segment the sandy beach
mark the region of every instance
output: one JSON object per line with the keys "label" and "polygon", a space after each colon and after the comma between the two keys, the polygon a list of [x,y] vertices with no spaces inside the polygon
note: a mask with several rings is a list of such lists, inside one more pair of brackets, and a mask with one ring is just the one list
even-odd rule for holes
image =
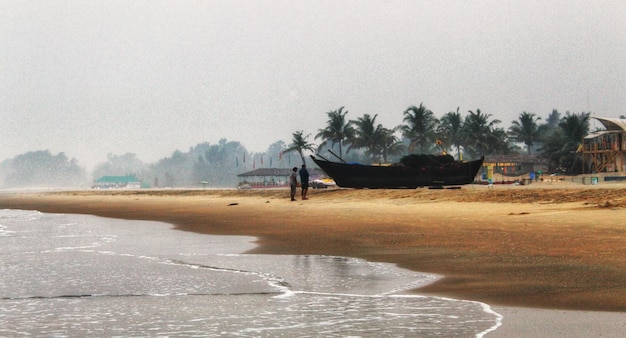
{"label": "sandy beach", "polygon": [[[414,292],[481,301],[502,310],[505,317],[502,328],[494,332],[493,336],[525,336],[518,330],[539,317],[558,337],[558,322],[564,325],[577,315],[579,324],[587,319],[598,324],[610,318],[612,325],[605,325],[604,336],[617,336],[626,326],[625,320],[620,321],[613,318],[625,318],[626,300],[626,185],[616,183],[591,186],[562,182],[532,184],[527,186],[496,185],[492,188],[470,185],[458,190],[372,190],[332,189],[312,190],[308,201],[289,202],[288,190],[160,190],[0,193],[0,208],[36,209],[45,212],[80,213],[119,218],[163,221],[174,224],[182,230],[213,234],[257,236],[260,244],[253,253],[280,254],[316,254],[358,257],[373,261],[390,262],[411,270],[435,273],[444,276],[441,280]],[[597,333],[598,326],[585,325],[589,333]],[[564,326],[565,333],[574,333]],[[577,329],[576,335],[585,333]]]}

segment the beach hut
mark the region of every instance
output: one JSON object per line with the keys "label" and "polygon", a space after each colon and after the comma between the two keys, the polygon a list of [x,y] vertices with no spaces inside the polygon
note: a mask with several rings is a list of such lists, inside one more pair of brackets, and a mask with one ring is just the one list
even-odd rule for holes
{"label": "beach hut", "polygon": [[512,177],[526,175],[530,173],[546,172],[548,167],[547,160],[538,155],[525,155],[497,155],[485,156],[482,170],[483,174],[490,170],[495,174],[500,174],[504,177]]}
{"label": "beach hut", "polygon": [[[289,177],[292,172],[292,168],[260,168],[237,175],[239,179],[239,186],[248,186],[251,188],[266,188],[287,187]],[[325,176],[324,172],[318,168],[309,169],[311,180]]]}
{"label": "beach hut", "polygon": [[141,188],[141,184],[140,180],[131,175],[125,176],[103,176],[98,179],[94,182],[93,189],[137,189]]}
{"label": "beach hut", "polygon": [[602,123],[605,129],[592,132],[584,138],[581,151],[582,153],[584,166],[583,167],[584,173],[622,173],[626,172],[626,119],[595,117],[593,118]]}

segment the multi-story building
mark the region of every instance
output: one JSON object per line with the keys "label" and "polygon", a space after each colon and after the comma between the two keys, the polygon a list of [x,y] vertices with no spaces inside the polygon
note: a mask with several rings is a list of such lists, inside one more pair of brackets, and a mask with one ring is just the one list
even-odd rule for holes
{"label": "multi-story building", "polygon": [[583,156],[583,163],[584,173],[605,173],[626,172],[626,119],[594,117],[605,126],[605,130],[594,131],[584,138],[581,151]]}

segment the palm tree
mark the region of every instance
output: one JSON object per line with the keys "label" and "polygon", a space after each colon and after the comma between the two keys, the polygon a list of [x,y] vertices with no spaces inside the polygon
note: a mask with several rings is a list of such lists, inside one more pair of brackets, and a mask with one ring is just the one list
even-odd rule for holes
{"label": "palm tree", "polygon": [[403,136],[410,140],[408,148],[408,153],[414,153],[415,148],[418,146],[421,152],[425,152],[431,145],[435,143],[436,137],[435,131],[439,122],[434,116],[433,112],[429,110],[421,102],[419,107],[412,106],[405,110],[403,122],[405,123],[401,128],[403,132]]}
{"label": "palm tree", "polygon": [[559,127],[563,130],[568,141],[579,144],[582,140],[589,132],[589,123],[590,113],[583,112],[579,114],[572,114],[567,112],[565,117],[559,122]]}
{"label": "palm tree", "polygon": [[498,140],[493,137],[494,125],[500,123],[498,119],[489,121],[491,114],[483,114],[478,108],[475,113],[471,110],[469,111],[462,128],[462,133],[464,141],[464,149],[468,150],[471,154],[475,156],[480,154],[484,155],[493,152],[494,148],[493,142]]}
{"label": "palm tree", "polygon": [[589,130],[589,119],[590,113],[571,114],[567,112],[565,117],[561,119],[556,130],[547,137],[541,150],[544,156],[550,160],[550,166],[552,170],[558,167],[564,168],[570,173],[574,173],[577,162],[577,156],[576,152],[584,136],[586,136]]}
{"label": "palm tree", "polygon": [[521,148],[510,141],[505,130],[502,128],[494,128],[488,138],[491,145],[490,149],[490,153],[495,154],[505,155],[514,154],[519,154]]}
{"label": "palm tree", "polygon": [[301,131],[297,131],[292,134],[292,142],[287,149],[284,150],[283,153],[293,152],[293,151],[297,152],[300,156],[302,161],[302,164],[306,164],[304,155],[304,151],[308,150],[309,151],[314,152],[314,145],[307,140],[310,134],[304,135],[302,129]]}
{"label": "palm tree", "polygon": [[522,112],[519,116],[518,120],[512,121],[512,125],[509,127],[508,134],[509,137],[518,142],[522,142],[527,146],[528,155],[531,155],[531,148],[534,142],[539,135],[540,131],[538,127],[537,121],[541,119],[540,117],[536,117],[533,113]]}
{"label": "palm tree", "polygon": [[536,140],[542,144],[546,143],[550,139],[554,139],[553,134],[558,131],[558,125],[561,119],[560,113],[557,109],[553,109],[546,119],[544,123],[539,125],[538,130],[538,134]]}
{"label": "palm tree", "polygon": [[380,149],[380,153],[382,157],[383,162],[387,163],[389,156],[400,155],[405,151],[405,147],[404,143],[395,136],[396,131],[401,127],[397,127],[392,129],[381,128],[380,133],[380,143],[379,145]]}
{"label": "palm tree", "polygon": [[371,116],[369,114],[365,114],[361,117],[357,118],[358,119],[350,122],[356,126],[353,139],[352,137],[350,148],[366,148],[366,155],[370,156],[375,161],[380,154],[378,150],[380,147],[381,137],[384,133],[382,125],[375,123],[377,115]]}
{"label": "palm tree", "polygon": [[460,158],[460,149],[463,140],[462,136],[463,118],[459,112],[459,108],[458,106],[456,112],[451,111],[446,114],[441,118],[439,127],[438,132],[447,143],[456,148],[457,154],[457,158],[461,159]]}
{"label": "palm tree", "polygon": [[338,110],[327,112],[328,117],[326,129],[319,129],[318,133],[315,135],[315,139],[321,138],[323,141],[319,146],[318,151],[329,142],[332,148],[337,144],[339,145],[339,154],[341,158],[343,156],[342,149],[342,145],[344,145],[346,141],[352,139],[354,135],[354,130],[350,121],[346,122],[345,117],[348,111],[343,112],[344,107],[338,108]]}

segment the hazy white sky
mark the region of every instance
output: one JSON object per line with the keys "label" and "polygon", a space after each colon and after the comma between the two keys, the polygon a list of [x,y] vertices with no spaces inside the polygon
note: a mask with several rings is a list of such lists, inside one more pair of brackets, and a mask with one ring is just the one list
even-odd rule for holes
{"label": "hazy white sky", "polygon": [[524,110],[545,118],[553,108],[573,112],[592,111],[596,116],[617,117],[626,113],[626,2],[578,0],[560,1],[416,1],[266,1],[132,1],[50,1],[0,0],[0,161],[28,151],[49,149],[54,155],[61,151],[91,169],[109,154],[135,153],[148,163],[203,142],[217,143],[220,138],[240,142],[252,152],[265,151],[272,142],[282,140],[289,144],[293,131],[302,130],[313,135],[326,124],[326,112],[345,106],[352,120],[365,114],[379,114],[377,121],[390,128],[402,123],[404,109],[422,102],[439,117],[459,107],[461,112],[478,109],[502,121],[505,128]]}

